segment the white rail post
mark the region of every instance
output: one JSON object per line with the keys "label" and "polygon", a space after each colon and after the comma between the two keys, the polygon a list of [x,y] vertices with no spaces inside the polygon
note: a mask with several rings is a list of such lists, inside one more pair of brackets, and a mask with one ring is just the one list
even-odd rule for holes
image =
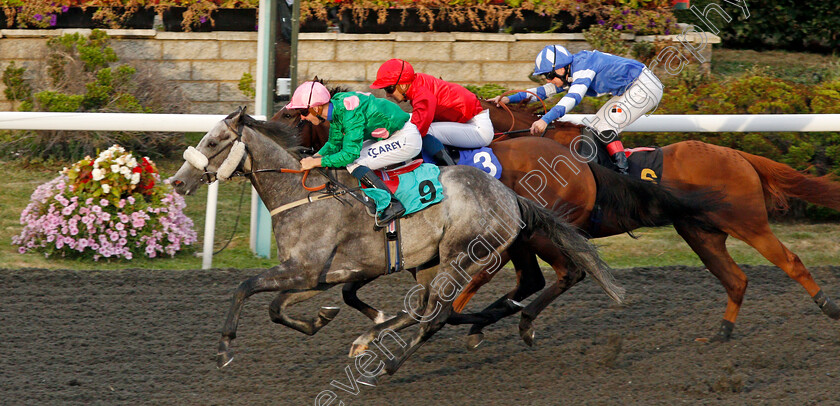
{"label": "white rail post", "polygon": [[204,238],[202,260],[202,269],[208,269],[212,268],[212,263],[216,216],[217,208],[217,201],[219,186],[219,181],[217,180],[208,186],[207,204],[206,208]]}

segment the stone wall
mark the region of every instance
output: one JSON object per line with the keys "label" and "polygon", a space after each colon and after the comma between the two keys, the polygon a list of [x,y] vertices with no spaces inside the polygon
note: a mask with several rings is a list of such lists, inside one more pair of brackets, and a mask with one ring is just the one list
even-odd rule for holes
{"label": "stone wall", "polygon": [[[179,33],[150,30],[105,30],[112,39],[111,44],[122,62],[150,62],[158,65],[162,79],[172,80],[192,102],[190,113],[226,114],[238,107],[247,103],[253,112],[253,102],[238,89],[238,83],[243,74],[248,72],[253,75],[256,71],[257,33],[244,32]],[[13,61],[34,71],[45,61],[46,43],[49,38],[67,33],[78,32],[89,34],[90,30],[78,29],[58,30],[0,30],[0,70],[4,70],[9,62]],[[9,111],[12,106],[0,92],[0,111]],[[0,91],[4,86],[0,82]],[[28,72],[31,77],[35,72]]]}
{"label": "stone wall", "polygon": [[[591,48],[584,40],[582,34],[422,33],[400,33],[385,34],[301,33],[299,45],[299,79],[305,80],[315,76],[358,90],[368,90],[381,63],[390,58],[400,58],[411,62],[416,70],[462,84],[477,84],[494,83],[510,88],[521,88],[535,86],[528,78],[536,53],[547,44],[563,44],[572,52]],[[170,80],[181,88],[192,102],[191,113],[226,114],[242,104],[253,108],[253,102],[238,90],[238,83],[243,73],[256,71],[257,33],[241,32],[181,33],[150,30],[105,30],[112,39],[112,46],[122,61],[142,61],[158,64],[162,78]],[[51,37],[73,32],[89,33],[89,30],[0,30],[0,71],[12,61],[34,69],[44,61],[46,41]],[[721,39],[710,34],[690,33],[681,44],[676,36],[663,37],[673,42],[675,49],[688,56],[687,46],[698,47],[707,67],[711,59],[712,43],[719,43]],[[622,34],[625,41],[653,41],[653,37],[636,37],[631,34]],[[0,93],[0,110],[11,110],[12,104]]]}
{"label": "stone wall", "polygon": [[[563,44],[572,53],[591,48],[580,33],[552,34],[437,33],[398,33],[385,34],[361,34],[309,33],[301,34],[299,58],[299,76],[304,79],[316,76],[359,90],[368,89],[368,85],[374,81],[377,69],[384,60],[397,57],[411,62],[415,70],[457,83],[478,85],[490,83],[498,84],[511,89],[518,89],[536,86],[527,76],[533,71],[535,55],[545,46],[551,44]],[[713,43],[719,43],[721,38],[705,33],[688,33],[681,44],[677,36],[659,36],[661,40],[672,41],[675,50],[691,58],[691,52],[686,49],[687,45],[701,50],[695,52],[704,58],[702,68],[709,70]],[[631,34],[621,34],[624,41],[654,41],[652,36],[637,37]],[[679,65],[675,59],[673,66]]]}

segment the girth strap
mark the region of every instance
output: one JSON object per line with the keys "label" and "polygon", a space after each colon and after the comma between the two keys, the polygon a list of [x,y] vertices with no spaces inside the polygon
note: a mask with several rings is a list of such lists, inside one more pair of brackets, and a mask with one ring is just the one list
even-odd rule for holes
{"label": "girth strap", "polygon": [[386,274],[396,273],[404,269],[404,264],[401,245],[400,219],[395,219],[389,223],[385,229],[385,242],[386,264]]}

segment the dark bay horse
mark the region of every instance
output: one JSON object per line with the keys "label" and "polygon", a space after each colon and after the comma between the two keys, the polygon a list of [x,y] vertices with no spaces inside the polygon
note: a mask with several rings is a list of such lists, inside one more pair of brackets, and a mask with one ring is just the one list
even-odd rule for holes
{"label": "dark bay horse", "polygon": [[[217,360],[219,368],[233,360],[231,347],[245,300],[257,292],[278,292],[269,309],[271,320],[311,336],[331,321],[339,310],[335,308],[323,308],[313,319],[299,320],[286,313],[287,306],[309,299],[338,284],[375,278],[385,273],[382,233],[373,230],[374,219],[362,205],[348,203],[325,194],[313,196],[304,186],[308,172],[300,171],[299,157],[292,151],[300,145],[296,129],[283,124],[255,120],[239,109],[209,130],[196,147],[185,151],[185,163],[170,180],[176,191],[182,194],[192,193],[201,185],[239,173],[248,178],[272,214],[272,227],[278,249],[279,264],[241,283],[235,290],[221,335]],[[608,268],[598,256],[597,250],[570,225],[551,212],[521,197],[487,174],[474,168],[460,166],[441,169],[440,180],[446,198],[441,202],[402,220],[403,258],[407,268],[417,268],[416,277],[424,293],[415,312],[422,321],[404,311],[396,318],[376,326],[353,343],[361,347],[387,333],[421,322],[420,330],[402,345],[402,352],[383,362],[385,366],[366,378],[374,379],[381,373],[393,374],[407,358],[444,325],[452,309],[453,285],[461,286],[523,235],[539,232],[547,236],[559,249],[569,267],[597,275],[609,275]],[[619,288],[605,278],[604,288],[611,297],[620,298]],[[337,182],[350,185],[354,178],[345,171],[338,171]],[[443,266],[427,266],[437,258]]]}
{"label": "dark bay horse", "polygon": [[[688,193],[707,188],[713,188],[721,192],[724,204],[708,215],[714,229],[699,229],[689,224],[677,222],[675,229],[727,291],[728,301],[719,332],[712,340],[729,340],[735,321],[741,307],[748,281],[747,277],[728,253],[725,243],[729,235],[742,240],[800,284],[825,314],[833,319],[840,319],[840,308],[826,296],[797,255],[789,250],[773,233],[768,222],[768,213],[773,210],[787,208],[787,198],[794,197],[840,211],[840,183],[830,176],[817,177],[799,172],[784,164],[762,157],[728,148],[696,141],[683,141],[663,147],[663,166],[661,182],[677,194]],[[494,127],[501,131],[527,129],[539,116],[510,105],[510,112],[484,101],[483,106],[490,109]],[[544,136],[568,147],[582,134],[583,126],[568,123],[554,122],[555,129],[549,129]],[[528,136],[527,131],[510,136]],[[483,283],[480,275],[473,282]]]}
{"label": "dark bay horse", "polygon": [[[704,211],[716,206],[716,196],[700,191],[678,199],[659,186],[617,174],[598,165],[584,163],[575,159],[567,148],[550,139],[530,137],[503,141],[490,145],[503,167],[501,181],[520,195],[532,199],[542,206],[563,214],[568,221],[584,230],[591,236],[613,235],[644,226],[658,226],[680,221],[699,229],[707,229]],[[512,246],[508,253],[516,269],[519,282],[516,288],[477,314],[458,314],[481,285],[490,280],[498,268],[485,270],[475,277],[454,303],[455,312],[447,322],[454,324],[473,324],[468,344],[475,348],[481,341],[483,327],[520,310],[518,302],[541,290],[546,285],[535,254],[552,266],[559,279],[524,310],[520,334],[527,343],[532,344],[534,333],[531,322],[554,298],[581,280],[585,275],[565,266],[565,260],[550,240],[538,235],[524,240],[523,244]],[[368,281],[346,284],[343,291],[345,302],[377,322],[382,321],[382,314],[357,298],[356,291]],[[302,136],[316,151],[327,137],[328,129],[326,125],[314,126],[303,120]],[[299,123],[295,112],[281,110],[272,119],[294,124]],[[599,224],[591,216],[597,202],[604,214],[604,220]]]}

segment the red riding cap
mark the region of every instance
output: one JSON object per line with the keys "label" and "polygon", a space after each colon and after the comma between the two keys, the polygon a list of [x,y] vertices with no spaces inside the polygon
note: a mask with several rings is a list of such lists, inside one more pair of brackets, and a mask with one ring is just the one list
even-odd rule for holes
{"label": "red riding cap", "polygon": [[381,89],[391,85],[411,83],[415,78],[415,73],[412,65],[405,61],[400,59],[390,59],[381,65],[377,72],[376,79],[370,87],[373,89]]}

